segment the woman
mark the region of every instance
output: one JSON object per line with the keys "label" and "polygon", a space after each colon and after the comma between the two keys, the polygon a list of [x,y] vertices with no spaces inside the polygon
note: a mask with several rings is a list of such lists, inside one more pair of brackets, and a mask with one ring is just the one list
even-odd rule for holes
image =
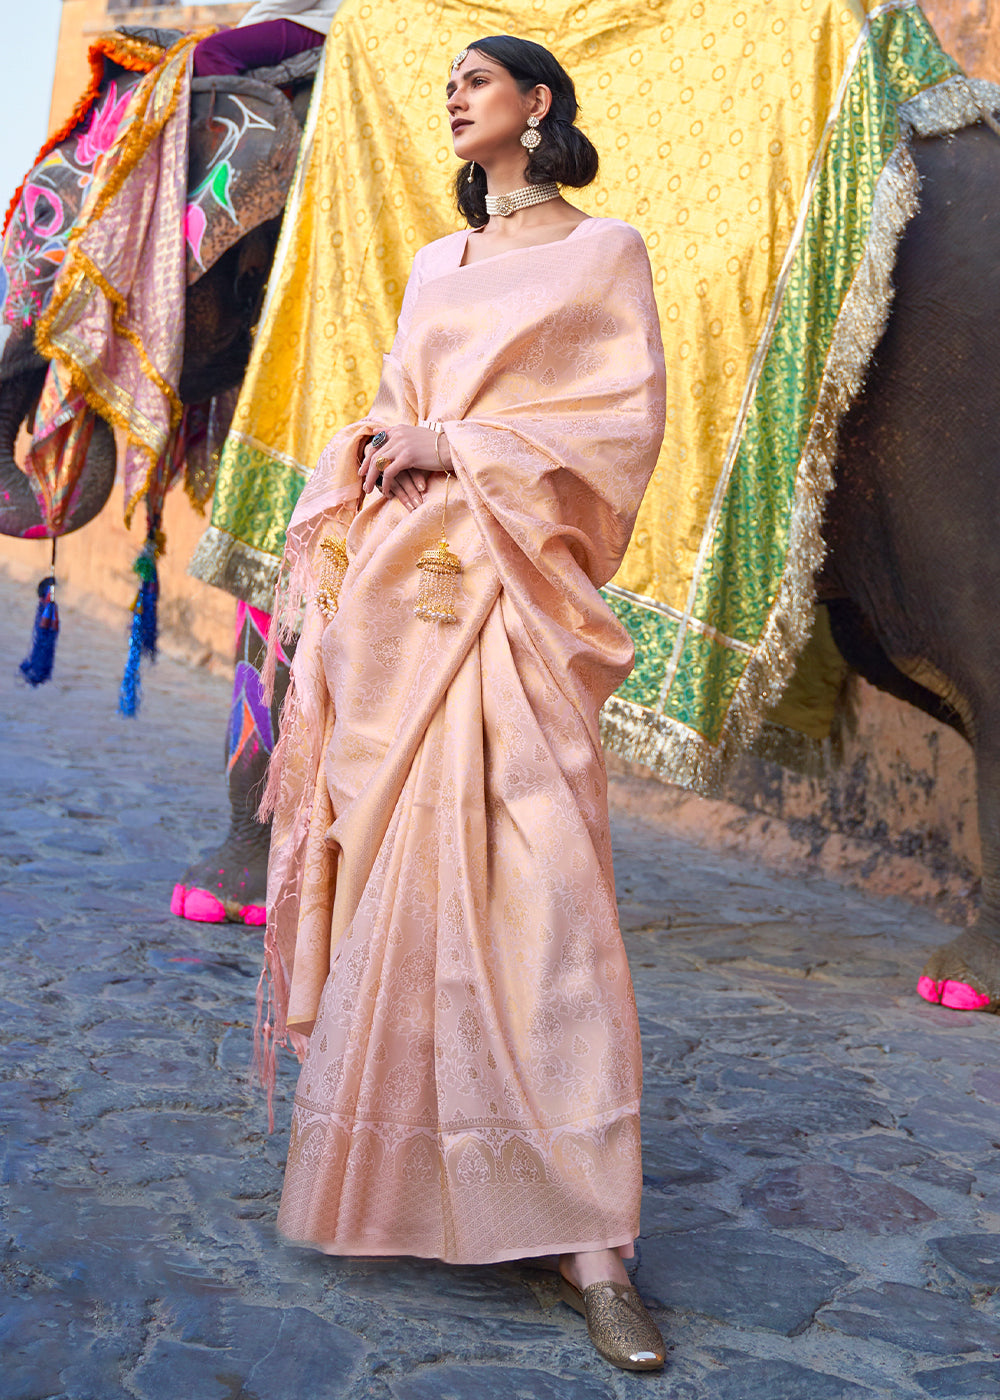
{"label": "woman", "polygon": [[254,68],[276,65],[295,54],[323,44],[341,0],[259,0],[243,15],[235,29],[222,29],[196,45],[193,63],[193,76],[198,77],[213,75],[237,75]]}
{"label": "woman", "polygon": [[628,1370],[662,1366],[663,1341],[625,1273],[639,1221],[641,1056],[632,986],[617,923],[598,709],[632,669],[632,643],[596,591],[618,567],[663,435],[664,365],[648,261],[641,235],[620,221],[589,218],[559,196],[556,181],[578,187],[594,180],[598,155],[573,124],[578,109],[571,80],[544,48],[498,36],[479,41],[457,57],[447,88],[460,207],[472,228],[432,243],[417,255],[377,397],[368,418],[339,432],[326,449],[292,519],[286,555],[290,597],[319,599],[307,609],[269,795],[275,811],[269,884],[268,962],[278,1009],[277,1028],[304,1054],[278,1228],[333,1254],[408,1254],[466,1263],[558,1255],[562,1297],[585,1316],[601,1354]]}

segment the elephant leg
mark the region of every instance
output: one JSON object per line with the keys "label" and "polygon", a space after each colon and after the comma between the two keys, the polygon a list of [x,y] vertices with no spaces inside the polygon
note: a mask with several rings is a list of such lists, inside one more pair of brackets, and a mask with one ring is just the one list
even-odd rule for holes
{"label": "elephant leg", "polygon": [[277,734],[278,711],[288,684],[288,657],[279,656],[274,698],[269,707],[263,698],[262,675],[270,615],[240,602],[237,615],[237,645],[233,699],[226,745],[226,764],[230,811],[229,831],[224,841],[193,864],[174,888],[170,909],[178,916],[198,922],[241,922],[252,926],[264,923],[270,824],[257,821],[256,813],[265,784],[268,764]]}
{"label": "elephant leg", "polygon": [[976,744],[976,759],[979,821],[982,856],[982,884],[979,917],[974,925],[932,953],[918,982],[918,993],[927,1000],[957,1009],[1000,1012],[1000,736],[989,735]]}

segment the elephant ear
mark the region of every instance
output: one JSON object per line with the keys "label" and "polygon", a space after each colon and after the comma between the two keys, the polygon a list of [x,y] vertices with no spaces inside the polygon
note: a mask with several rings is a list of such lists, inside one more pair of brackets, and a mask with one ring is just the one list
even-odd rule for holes
{"label": "elephant ear", "polygon": [[198,78],[192,82],[188,193],[185,215],[187,285],[197,282],[220,257],[252,230],[281,214],[293,176],[301,132],[289,101],[279,89],[247,77],[220,77]]}

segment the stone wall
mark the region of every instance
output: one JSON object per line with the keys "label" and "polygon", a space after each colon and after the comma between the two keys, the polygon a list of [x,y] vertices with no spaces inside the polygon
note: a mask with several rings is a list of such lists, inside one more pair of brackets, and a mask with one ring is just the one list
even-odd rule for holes
{"label": "stone wall", "polygon": [[964,69],[973,76],[1000,81],[1000,0],[924,0],[922,8],[933,25],[944,48],[955,57]]}

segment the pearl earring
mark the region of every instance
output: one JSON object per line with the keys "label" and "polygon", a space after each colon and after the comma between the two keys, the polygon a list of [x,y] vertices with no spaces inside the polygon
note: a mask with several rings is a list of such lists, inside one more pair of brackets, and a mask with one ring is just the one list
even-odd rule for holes
{"label": "pearl earring", "polygon": [[520,139],[521,144],[528,150],[534,150],[541,144],[541,135],[537,128],[539,127],[539,117],[532,115],[527,118],[527,129],[521,134]]}
{"label": "pearl earring", "polygon": [[475,163],[474,161],[470,163],[469,171],[467,179],[467,183],[471,185],[473,183],[475,168]]}

